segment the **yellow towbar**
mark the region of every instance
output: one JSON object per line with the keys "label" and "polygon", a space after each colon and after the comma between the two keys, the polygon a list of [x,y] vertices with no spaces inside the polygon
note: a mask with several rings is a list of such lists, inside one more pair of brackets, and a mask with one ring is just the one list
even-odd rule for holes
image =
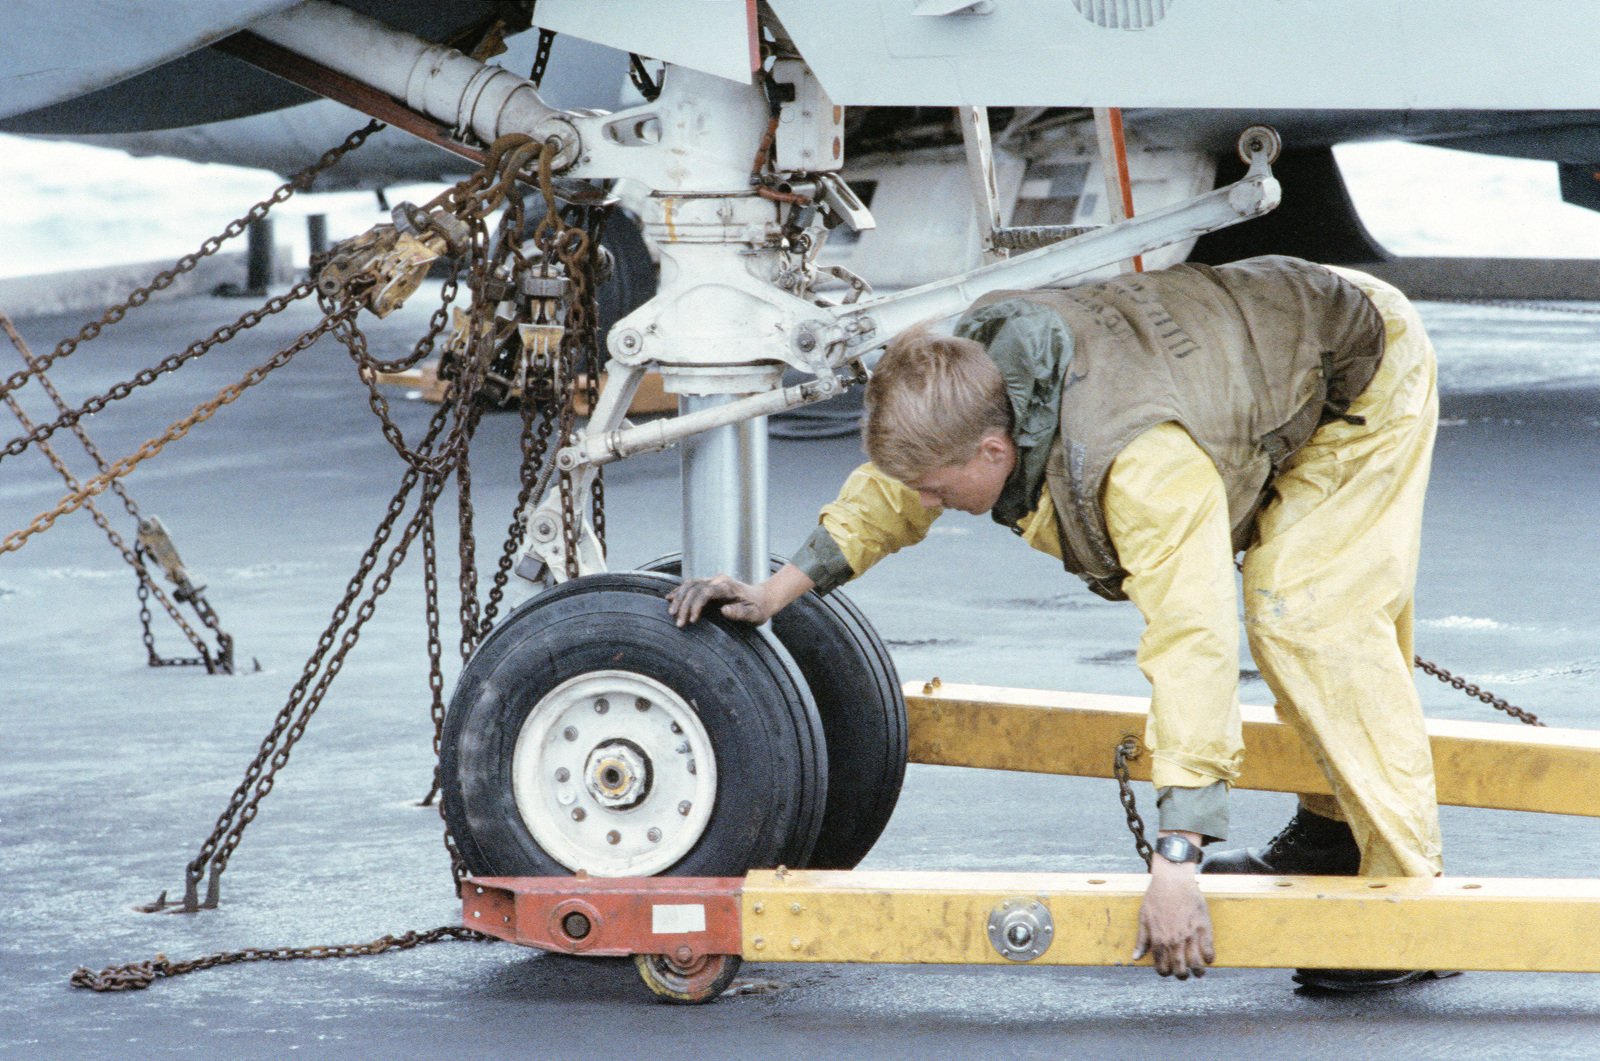
{"label": "yellow towbar", "polygon": [[[1149,965],[1130,961],[1147,874],[974,873],[781,871],[750,871],[742,886],[743,957],[747,960],[943,964]],[[1216,934],[1216,966],[1600,972],[1600,881],[1548,879],[1200,876]],[[1008,940],[993,931],[1009,917],[1028,930]],[[1005,955],[1003,948],[1020,940],[1035,949]]]}
{"label": "yellow towbar", "polygon": [[[909,720],[909,760],[918,763],[1094,777],[1112,777],[1113,751],[1125,735],[1143,736],[1149,705],[1148,698],[940,683],[937,679],[904,685]],[[1432,745],[1440,804],[1600,817],[1600,731],[1533,727],[1516,724],[1429,719],[1426,724]],[[1270,707],[1243,706],[1242,715],[1247,758],[1236,788],[1303,793],[1330,793],[1327,781],[1292,728],[1276,719]],[[1132,761],[1129,772],[1137,779],[1149,780],[1149,756]]]}

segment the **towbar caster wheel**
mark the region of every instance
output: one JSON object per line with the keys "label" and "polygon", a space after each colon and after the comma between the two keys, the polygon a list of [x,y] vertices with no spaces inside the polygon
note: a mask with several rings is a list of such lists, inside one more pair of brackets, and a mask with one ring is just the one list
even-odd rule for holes
{"label": "towbar caster wheel", "polygon": [[634,962],[646,986],[660,1001],[681,1004],[702,1004],[715,1000],[728,988],[741,965],[741,957],[734,955],[702,955],[682,964],[667,955],[634,955]]}

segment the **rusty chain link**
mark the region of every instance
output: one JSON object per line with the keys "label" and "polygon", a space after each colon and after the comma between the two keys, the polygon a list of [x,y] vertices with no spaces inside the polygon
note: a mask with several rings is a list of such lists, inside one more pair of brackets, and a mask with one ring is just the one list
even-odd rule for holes
{"label": "rusty chain link", "polygon": [[548,454],[555,423],[556,407],[552,401],[539,402],[530,390],[525,393],[519,411],[521,417],[519,487],[512,518],[480,620],[479,639],[487,635],[500,609],[520,544],[525,535],[527,524],[527,505],[533,497],[540,496],[547,487],[554,463],[542,460]]}
{"label": "rusty chain link", "polygon": [[[219,879],[248,826],[324,696],[415,538],[423,535],[425,557],[432,555],[433,578],[425,574],[430,624],[430,684],[436,736],[443,718],[442,677],[434,646],[437,639],[437,563],[432,530],[433,508],[449,477],[466,465],[471,432],[481,411],[475,393],[491,349],[476,341],[449,403],[435,413],[420,445],[413,452],[401,441],[396,448],[407,460],[402,482],[299,679],[213,829],[186,870],[184,910],[215,907],[219,894]],[[354,301],[336,310],[325,293],[319,295],[330,315],[323,322],[346,344],[370,384],[372,361],[354,317]],[[481,296],[488,278],[483,238],[474,238],[475,259],[470,270],[474,318],[493,312],[493,305]],[[356,605],[418,483],[422,484],[417,509],[400,533],[364,599]],[[457,201],[468,207],[486,201],[481,195],[446,195],[435,201]],[[385,402],[373,406],[378,418],[399,437]],[[442,326],[443,306],[436,312],[424,343],[432,343]],[[457,187],[482,189],[488,183],[482,172]],[[199,897],[199,882],[210,874],[204,902]],[[515,152],[501,152],[504,165],[515,164]],[[447,836],[457,878],[460,860]]]}
{"label": "rusty chain link", "polygon": [[[448,402],[436,411],[416,449],[408,447],[375,385],[377,373],[417,362],[430,353],[449,318],[457,281],[452,274],[425,334],[407,357],[386,363],[372,357],[356,319],[363,292],[344,290],[342,305],[326,289],[317,291],[324,319],[285,350],[129,456],[112,464],[29,527],[0,543],[0,552],[7,551],[123,476],[322,335],[332,332],[347,348],[369,388],[369,404],[406,467],[401,482],[302,673],[211,832],[185,870],[184,911],[217,906],[221,875],[282,769],[417,536],[423,539],[430,696],[435,754],[434,794],[437,790],[444,707],[434,509],[451,475],[457,476],[461,521],[462,648],[464,656],[490,627],[501,599],[515,544],[508,541],[487,610],[478,613],[468,452],[482,409],[478,391],[497,348],[492,322],[498,300],[489,297],[495,269],[512,257],[527,265],[516,234],[522,224],[521,197],[511,195],[523,167],[536,152],[547,213],[540,227],[546,270],[555,251],[572,280],[559,366],[545,366],[561,383],[543,390],[533,374],[519,368],[523,386],[521,490],[509,534],[520,535],[525,504],[552,476],[552,446],[569,443],[574,429],[573,394],[579,350],[595,351],[592,276],[597,264],[586,233],[559,220],[550,173],[554,147],[506,137],[492,146],[491,164],[430,202],[452,209],[471,228],[469,282],[472,293],[465,355]],[[359,945],[223,952],[180,964],[159,958],[93,973],[81,968],[72,976],[73,985],[111,991],[143,987],[158,978],[236,962],[331,957],[380,952],[448,938],[487,939],[469,930],[448,927]],[[503,200],[515,202],[502,220],[500,243],[490,253],[482,214]],[[464,863],[446,826],[444,840],[456,884],[465,877]],[[396,527],[420,484],[415,510],[396,537]],[[595,364],[591,366],[588,398],[595,399]],[[209,874],[207,893],[202,903],[198,884]],[[167,906],[164,893],[148,910]],[[393,537],[386,560],[379,559]]]}
{"label": "rusty chain link", "polygon": [[[77,510],[89,499],[103,492],[116,480],[126,476],[141,463],[160,452],[166,445],[183,437],[195,426],[206,421],[221,408],[235,401],[244,391],[258,383],[274,370],[283,366],[333,328],[339,318],[329,318],[305,332],[287,347],[279,351],[261,365],[248,371],[239,381],[226,387],[214,398],[197,406],[186,416],[172,423],[163,433],[148,440],[131,454],[111,463],[108,468],[61,499],[57,505],[36,517],[30,524],[0,540],[0,554],[18,550],[34,535],[50,527],[62,516]],[[354,314],[357,307],[353,305],[340,313]]]}
{"label": "rusty chain link", "polygon": [[[169,597],[154,581],[137,546],[131,549],[94,502],[86,502],[85,506],[110,543],[130,566],[137,579],[137,594],[144,643],[151,666],[185,665],[190,663],[212,665],[209,648],[182,615]],[[161,657],[156,649],[151,624],[152,617],[148,603],[152,595],[201,656],[191,659],[168,659]],[[79,490],[79,482],[49,443],[41,443],[40,450],[63,480],[69,491]],[[32,422],[14,396],[7,394],[3,400],[25,429],[29,431]]]}
{"label": "rusty chain link", "polygon": [[297,947],[252,948],[216,953],[176,963],[160,953],[152,960],[108,967],[96,972],[81,966],[68,977],[71,986],[99,992],[116,992],[145,989],[156,980],[221,966],[264,961],[317,960],[375,955],[396,950],[409,950],[419,946],[451,941],[496,942],[496,938],[470,929],[448,925],[421,932],[415,931],[386,935],[366,943]]}
{"label": "rusty chain link", "polygon": [[[260,804],[274,786],[276,773],[284,766],[368,620],[422,526],[431,521],[433,505],[448,479],[450,459],[461,459],[459,422],[440,447],[440,436],[462,406],[455,402],[436,411],[414,453],[400,439],[396,449],[409,458],[400,484],[318,642],[272,726],[195,858],[185,868],[184,911],[215,907],[219,901],[220,877]],[[361,369],[371,369],[364,339],[354,320],[361,304],[356,297],[336,308],[325,292],[317,292],[326,314],[320,328],[342,339]],[[356,603],[419,482],[424,482],[416,513],[407,523],[365,600]],[[443,325],[454,290],[453,282],[413,354],[418,360],[430,349]],[[389,417],[386,402],[374,409],[398,439],[398,429]],[[481,188],[482,172],[456,187]],[[204,902],[199,899],[199,882],[210,874]],[[166,906],[164,894],[152,907]],[[459,201],[469,205],[475,200],[468,195]],[[361,371],[361,376],[371,382],[371,371]]]}
{"label": "rusty chain link", "polygon": [[[210,871],[205,907],[217,906],[221,873],[339,670],[420,530],[424,539],[428,604],[431,710],[434,717],[436,762],[443,717],[443,684],[439,649],[434,506],[451,474],[464,474],[471,436],[481,412],[476,393],[483,357],[472,357],[453,401],[436,412],[415,455],[405,446],[380,395],[373,408],[407,465],[401,483],[302,674],[198,855],[186,866],[183,910],[200,910],[198,883]],[[63,515],[87,503],[104,524],[90,499],[110,486],[122,495],[118,480],[330,331],[344,340],[369,386],[377,373],[398,365],[370,358],[355,319],[362,303],[356,291],[339,307],[309,282],[191,347],[39,430],[24,421],[25,438],[7,449],[16,453],[36,442],[55,459],[45,440],[61,426],[80,430],[78,421],[177,367],[315,291],[324,310],[323,320],[263,364],[123,459],[101,465],[100,474],[80,487],[62,467],[71,493],[54,508],[0,543],[0,552],[13,551]],[[451,939],[490,939],[474,931],[447,925],[427,932],[383,937],[368,944],[240,950],[174,963],[163,957],[95,972],[80,967],[71,977],[72,985],[100,991],[139,989],[160,978],[238,962],[329,958],[373,954]],[[482,213],[505,195],[518,173],[510,169],[491,185],[488,166],[434,200],[454,205],[474,227],[472,275],[475,316],[493,311],[484,294],[486,259]],[[28,362],[28,371],[12,377],[2,395],[36,375],[136,306],[218,246],[208,241],[200,254],[136,293],[46,358]],[[452,275],[423,338],[400,364],[413,364],[429,354],[448,319],[457,283]],[[251,211],[238,227],[261,215],[380,126],[375,122],[286,185],[266,206]],[[355,604],[419,482],[423,485],[417,505],[359,606]],[[149,651],[155,657],[149,626],[147,575],[139,550],[129,550],[106,528],[142,575],[140,599]],[[446,827],[445,844],[457,885],[465,874],[463,862]],[[463,612],[464,646],[478,633],[479,619]],[[463,587],[472,564],[469,534],[463,536]],[[506,145],[497,143],[491,153],[498,165]],[[470,512],[470,487],[463,488],[463,509]],[[165,894],[146,910],[167,906]],[[207,606],[201,617],[215,617]]]}
{"label": "rusty chain link", "polygon": [[[460,633],[459,650],[463,663],[468,659],[477,643],[479,628],[479,612],[476,553],[470,461],[464,459],[459,464],[456,473],[458,508],[458,537],[459,571],[458,577]],[[475,401],[465,414],[470,418],[466,437],[470,440],[481,414],[481,405]]]}
{"label": "rusty chain link", "polygon": [[[435,523],[431,511],[424,526],[424,567],[425,613],[427,632],[428,677],[434,760],[430,790],[420,803],[429,807],[441,792],[442,780],[441,768],[444,724],[446,716],[442,662],[441,614],[439,604],[435,534]],[[465,862],[451,833],[441,800],[437,808],[442,824],[442,840],[448,856],[452,880],[458,892],[467,875]]]}
{"label": "rusty chain link", "polygon": [[[571,446],[576,428],[576,384],[581,369],[587,369],[586,397],[591,414],[598,396],[598,364],[594,302],[596,274],[599,268],[599,232],[605,221],[604,207],[584,206],[580,225],[568,225],[559,214],[551,169],[552,155],[547,152],[540,160],[539,181],[546,208],[534,235],[546,264],[553,258],[559,261],[572,288],[566,306],[561,346],[559,447]],[[557,479],[561,505],[565,574],[569,579],[579,577],[579,519],[572,472],[562,468]],[[589,500],[597,539],[604,549],[603,476],[595,468]]]}
{"label": "rusty chain link", "polygon": [[242,216],[228,223],[222,232],[203,241],[199,249],[178,259],[172,267],[159,273],[147,284],[134,290],[121,302],[107,309],[101,317],[84,325],[76,335],[62,341],[48,354],[38,359],[38,363],[12,375],[0,384],[0,395],[8,394],[37,374],[46,371],[54,362],[71,354],[81,345],[95,339],[107,328],[121,321],[130,309],[144,305],[153,294],[167,288],[180,276],[194,269],[201,260],[216,253],[224,243],[245,232],[251,222],[264,219],[273,207],[286,201],[295,194],[310,189],[317,177],[384,127],[384,123],[374,120],[292,176],[269,196],[254,205]]}
{"label": "rusty chain link", "polygon": [[[110,543],[135,573],[143,642],[151,666],[185,665],[192,662],[204,664],[208,673],[232,673],[233,638],[221,628],[220,620],[197,587],[189,586],[187,595],[179,593],[179,599],[189,604],[217,639],[215,652],[183,617],[173,600],[155,582],[138,548],[130,548],[96,505],[87,501],[85,506]],[[162,657],[156,649],[148,604],[152,595],[200,656],[193,659],[173,659]],[[32,368],[37,360],[7,314],[0,312],[0,327],[26,365]],[[40,441],[39,448],[71,492],[79,490],[80,483],[48,441]],[[74,422],[70,428],[101,473],[109,470],[107,460],[82,425]],[[36,426],[14,395],[7,393],[2,398],[26,434],[32,432]],[[110,486],[131,518],[138,524],[143,522],[142,513],[119,480]],[[39,373],[37,379],[59,413],[67,411],[67,405],[48,375]]]}
{"label": "rusty chain link", "polygon": [[148,574],[148,567],[143,562],[143,550],[135,550],[137,566],[134,571],[139,575],[136,596],[139,606],[139,616],[142,642],[146,650],[148,665],[152,667],[169,667],[202,666],[213,674],[217,666],[208,646],[199,639],[198,635],[180,615],[173,615],[174,620],[198,652],[198,657],[163,657],[157,649],[152,625],[153,617],[149,604],[153,586]]}
{"label": "rusty chain link", "polygon": [[1471,697],[1509,715],[1526,725],[1541,727],[1546,725],[1532,713],[1511,704],[1506,700],[1455,675],[1448,670],[1419,656],[1414,656],[1414,665],[1419,669]]}
{"label": "rusty chain link", "polygon": [[1113,768],[1119,787],[1119,796],[1136,849],[1147,868],[1151,865],[1153,850],[1146,838],[1144,822],[1137,809],[1135,798],[1131,785],[1128,763],[1140,755],[1140,743],[1137,737],[1128,734],[1115,748]]}
{"label": "rusty chain link", "polygon": [[439,765],[442,751],[443,724],[445,719],[444,686],[442,666],[442,642],[440,630],[441,620],[438,599],[438,564],[435,534],[435,521],[431,512],[422,528],[423,557],[424,607],[426,636],[426,648],[429,664],[430,715],[432,723],[432,745],[434,753],[434,764],[431,787],[421,802],[421,806],[431,806],[440,789],[441,781]]}
{"label": "rusty chain link", "polygon": [[0,447],[0,460],[21,453],[31,445],[47,439],[61,428],[75,426],[84,418],[96,414],[113,402],[125,398],[135,390],[148,385],[160,377],[205,354],[215,347],[231,340],[240,332],[255,326],[268,317],[281,312],[294,303],[315,293],[315,284],[305,280],[284,294],[270,298],[259,308],[247,312],[235,321],[219,328],[204,340],[196,341],[184,350],[140,371],[128,380],[114,385],[102,394],[91,397],[75,409],[62,412],[56,420],[40,425]]}
{"label": "rusty chain link", "polygon": [[[1128,773],[1127,762],[1138,757],[1141,743],[1132,735],[1123,738],[1115,749],[1114,772],[1119,785],[1119,798],[1126,814],[1128,827],[1133,836],[1136,849],[1148,867],[1150,863],[1152,850],[1145,837],[1145,825],[1138,812]],[[1448,670],[1419,656],[1413,656],[1413,662],[1416,667],[1458,690],[1513,717],[1525,724],[1542,728],[1546,725],[1537,716],[1455,675]]]}
{"label": "rusty chain link", "polygon": [[[444,479],[427,477],[415,513],[405,526],[366,596],[358,606],[355,602],[360,595],[417,482],[424,478],[415,468],[408,468],[388,509],[318,644],[272,727],[199,854],[186,868],[184,910],[198,910],[198,883],[210,870],[205,908],[215,908],[219,897],[220,876],[263,800],[273,788],[277,772],[288,762],[291,753],[374,611],[377,600],[385,591],[444,486]],[[448,410],[442,408],[433,421],[442,429]]]}

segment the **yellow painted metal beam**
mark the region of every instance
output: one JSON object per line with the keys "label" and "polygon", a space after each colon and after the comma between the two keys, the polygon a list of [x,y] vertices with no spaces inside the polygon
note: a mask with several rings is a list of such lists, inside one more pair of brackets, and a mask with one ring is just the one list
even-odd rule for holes
{"label": "yellow painted metal beam", "polygon": [[[1200,878],[1213,917],[1218,966],[1600,972],[1600,880],[1438,879],[1219,876]],[[1131,961],[1139,906],[1149,877],[1133,874],[996,874],[905,872],[755,871],[747,875],[742,900],[743,956],[746,960],[1011,965],[991,944],[987,929],[991,911],[1005,899],[1032,899],[1047,907],[1054,924],[1051,944],[1032,964],[1099,966],[1148,965]]]}
{"label": "yellow painted metal beam", "polygon": [[[1149,704],[1148,698],[914,682],[904,686],[909,716],[909,757],[911,762],[1096,777],[1112,777],[1113,750],[1125,735],[1143,736]],[[1427,723],[1434,756],[1440,804],[1600,817],[1600,731],[1430,719]],[[1276,720],[1270,708],[1245,706],[1242,710],[1247,756],[1237,788],[1329,794],[1327,781],[1292,728]],[[1145,754],[1130,765],[1133,777],[1149,779],[1149,757]]]}

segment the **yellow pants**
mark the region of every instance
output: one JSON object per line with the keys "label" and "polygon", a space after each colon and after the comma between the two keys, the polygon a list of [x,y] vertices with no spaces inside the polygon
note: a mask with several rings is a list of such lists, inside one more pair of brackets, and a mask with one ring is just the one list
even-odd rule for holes
{"label": "yellow pants", "polygon": [[1363,876],[1432,876],[1442,871],[1441,848],[1432,760],[1413,677],[1413,600],[1424,498],[1438,416],[1434,351],[1412,305],[1392,287],[1364,274],[1340,270],[1375,302],[1386,325],[1386,352],[1377,375],[1348,412],[1366,421],[1361,425],[1335,421],[1320,428],[1274,482],[1278,497],[1258,516],[1258,539],[1244,561],[1245,627],[1254,659],[1273,693],[1279,717],[1295,728],[1328,778],[1334,796],[1302,794],[1301,803],[1315,813],[1349,822],[1362,854]]}

